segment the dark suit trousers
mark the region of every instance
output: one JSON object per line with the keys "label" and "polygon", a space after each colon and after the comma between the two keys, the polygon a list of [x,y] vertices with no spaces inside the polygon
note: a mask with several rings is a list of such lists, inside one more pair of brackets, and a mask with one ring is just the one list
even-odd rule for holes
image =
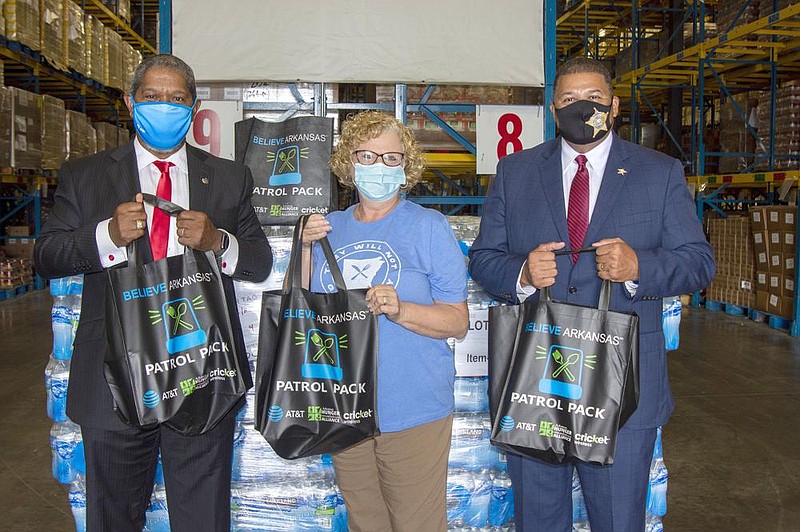
{"label": "dark suit trousers", "polygon": [[129,428],[119,432],[82,426],[87,468],[87,532],[141,532],[152,491],[159,447],[161,451],[171,527],[172,532],[228,531],[230,527],[230,502],[231,468],[235,412],[230,414],[216,427],[208,433],[197,436],[185,436],[163,426],[147,430]]}
{"label": "dark suit trousers", "polygon": [[554,465],[538,460],[508,453],[508,467],[514,490],[516,531],[521,532],[572,532],[572,483],[573,469],[577,469],[582,485],[592,532],[644,532],[648,480],[657,429],[633,430],[624,428],[619,431],[614,464],[610,466],[600,466],[577,462]]}

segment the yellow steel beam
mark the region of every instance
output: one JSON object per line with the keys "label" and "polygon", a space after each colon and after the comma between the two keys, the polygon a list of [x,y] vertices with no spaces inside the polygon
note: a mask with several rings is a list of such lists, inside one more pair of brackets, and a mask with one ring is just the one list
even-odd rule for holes
{"label": "yellow steel beam", "polygon": [[85,0],[85,11],[90,14],[97,17],[105,23],[111,23],[115,25],[117,30],[122,30],[120,33],[125,41],[130,43],[136,48],[144,53],[157,54],[156,49],[128,25],[129,24],[112,11],[100,0]]}
{"label": "yellow steel beam", "polygon": [[759,185],[769,183],[780,183],[787,179],[791,179],[800,180],[800,170],[785,170],[787,171],[760,172],[741,174],[722,174],[695,176],[688,176],[687,181],[696,185],[697,187],[704,186],[718,187],[724,184],[737,185]]}

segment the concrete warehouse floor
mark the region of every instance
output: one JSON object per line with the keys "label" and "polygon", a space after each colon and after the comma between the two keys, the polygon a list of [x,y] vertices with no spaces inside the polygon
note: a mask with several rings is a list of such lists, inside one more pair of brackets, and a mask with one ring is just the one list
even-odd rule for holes
{"label": "concrete warehouse floor", "polygon": [[[800,436],[800,340],[752,321],[702,309],[684,310],[680,349],[670,354],[671,379],[678,407],[664,433],[664,454],[669,473],[668,510],[664,523],[667,531],[779,532],[800,530],[800,456],[797,441]],[[52,299],[45,289],[0,302],[0,507],[3,515],[0,528],[5,531],[66,531],[74,528],[65,488],[51,478],[49,436],[51,421],[46,417],[43,376],[52,344],[50,313]]]}

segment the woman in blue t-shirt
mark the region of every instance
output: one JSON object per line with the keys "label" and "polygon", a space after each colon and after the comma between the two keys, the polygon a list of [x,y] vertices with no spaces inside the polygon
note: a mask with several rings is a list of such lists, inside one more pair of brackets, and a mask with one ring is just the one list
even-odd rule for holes
{"label": "woman in blue t-shirt", "polygon": [[421,151],[408,128],[389,114],[367,110],[344,122],[341,135],[330,164],[343,185],[356,188],[360,202],[344,211],[310,217],[303,235],[304,259],[312,259],[311,290],[335,292],[329,267],[318,245],[310,254],[311,243],[327,235],[348,288],[368,288],[367,301],[372,311],[379,316],[378,395],[377,413],[381,434],[333,456],[337,479],[347,507],[350,531],[446,531],[446,481],[452,422],[454,367],[453,355],[445,339],[465,335],[468,325],[466,273],[463,255],[444,215],[400,198],[400,190],[410,189],[420,179],[424,166]]}

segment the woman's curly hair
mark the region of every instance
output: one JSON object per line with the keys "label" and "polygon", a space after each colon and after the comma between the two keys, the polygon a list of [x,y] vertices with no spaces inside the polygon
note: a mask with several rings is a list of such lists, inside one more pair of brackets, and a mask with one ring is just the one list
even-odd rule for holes
{"label": "woman's curly hair", "polygon": [[330,161],[330,167],[343,186],[354,188],[353,173],[354,166],[351,161],[351,154],[363,143],[378,137],[387,130],[394,130],[398,133],[404,147],[404,168],[406,176],[406,183],[401,188],[410,190],[420,179],[425,167],[423,155],[410,129],[390,114],[377,111],[364,111],[345,120],[342,125],[342,129],[338,144],[335,148]]}

